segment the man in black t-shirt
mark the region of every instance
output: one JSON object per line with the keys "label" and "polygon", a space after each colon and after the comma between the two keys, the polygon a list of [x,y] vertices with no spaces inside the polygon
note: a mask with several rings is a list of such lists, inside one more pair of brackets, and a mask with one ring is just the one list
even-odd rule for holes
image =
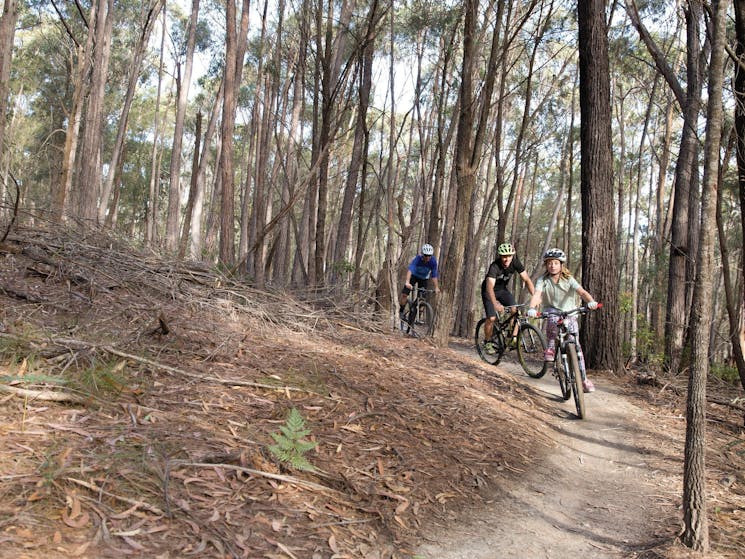
{"label": "man in black t-shirt", "polygon": [[[492,336],[494,324],[498,313],[504,312],[506,306],[514,306],[516,302],[513,294],[509,291],[508,286],[513,274],[517,273],[525,283],[531,295],[536,291],[534,285],[524,266],[515,254],[513,246],[509,243],[501,243],[497,250],[498,258],[492,262],[485,278],[482,282],[481,289],[482,302],[488,319],[484,326],[484,339],[489,340]],[[515,312],[514,307],[510,312]]]}

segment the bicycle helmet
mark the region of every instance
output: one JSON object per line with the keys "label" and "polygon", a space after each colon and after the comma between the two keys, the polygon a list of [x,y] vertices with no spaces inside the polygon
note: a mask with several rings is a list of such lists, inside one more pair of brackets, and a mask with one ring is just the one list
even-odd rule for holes
{"label": "bicycle helmet", "polygon": [[422,247],[421,251],[422,255],[427,256],[432,256],[434,253],[434,249],[432,245],[430,244],[424,244]]}
{"label": "bicycle helmet", "polygon": [[543,259],[544,261],[552,259],[557,259],[562,263],[566,263],[566,254],[561,249],[557,248],[551,248],[544,253]]}
{"label": "bicycle helmet", "polygon": [[499,245],[497,252],[499,256],[505,256],[514,255],[515,251],[513,247],[510,243],[503,243]]}

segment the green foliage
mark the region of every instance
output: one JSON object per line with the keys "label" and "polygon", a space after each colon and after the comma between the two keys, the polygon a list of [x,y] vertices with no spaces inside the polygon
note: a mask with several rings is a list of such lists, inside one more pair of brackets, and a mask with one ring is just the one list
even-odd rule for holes
{"label": "green foliage", "polygon": [[639,315],[639,319],[637,333],[637,357],[643,362],[655,367],[662,367],[665,359],[663,350],[664,346],[664,341],[656,331],[643,319],[643,315]]}
{"label": "green foliage", "polygon": [[620,294],[619,305],[619,309],[621,313],[627,313],[633,311],[632,302],[633,304],[632,292],[625,291]]}
{"label": "green foliage", "polygon": [[736,385],[740,383],[739,373],[736,367],[731,365],[719,363],[711,363],[710,372],[713,375],[731,384]]}
{"label": "green foliage", "polygon": [[292,408],[289,413],[285,424],[280,427],[280,432],[271,435],[276,444],[268,446],[271,453],[281,462],[295,469],[305,471],[312,471],[316,469],[303,455],[317,446],[316,442],[304,440],[310,434],[310,430],[306,428],[305,420],[296,408]]}
{"label": "green foliage", "polygon": [[344,260],[333,262],[333,268],[336,273],[341,275],[350,273],[354,271],[354,264],[348,260],[344,259]]}

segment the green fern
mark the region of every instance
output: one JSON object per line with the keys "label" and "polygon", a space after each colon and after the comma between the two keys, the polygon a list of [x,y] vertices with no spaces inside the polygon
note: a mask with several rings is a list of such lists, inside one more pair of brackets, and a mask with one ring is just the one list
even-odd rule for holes
{"label": "green fern", "polygon": [[292,408],[289,413],[285,424],[280,427],[280,432],[271,434],[276,444],[268,446],[271,453],[281,462],[295,469],[305,471],[315,471],[315,467],[305,458],[304,454],[318,446],[316,442],[304,440],[311,432],[306,427],[304,418],[296,408]]}

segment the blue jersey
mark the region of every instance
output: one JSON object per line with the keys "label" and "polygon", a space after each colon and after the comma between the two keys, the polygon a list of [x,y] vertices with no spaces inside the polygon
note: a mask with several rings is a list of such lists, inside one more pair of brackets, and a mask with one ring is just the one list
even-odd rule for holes
{"label": "blue jersey", "polygon": [[408,268],[412,275],[412,276],[423,279],[438,278],[438,265],[435,256],[431,256],[428,261],[424,261],[419,253],[411,262]]}

